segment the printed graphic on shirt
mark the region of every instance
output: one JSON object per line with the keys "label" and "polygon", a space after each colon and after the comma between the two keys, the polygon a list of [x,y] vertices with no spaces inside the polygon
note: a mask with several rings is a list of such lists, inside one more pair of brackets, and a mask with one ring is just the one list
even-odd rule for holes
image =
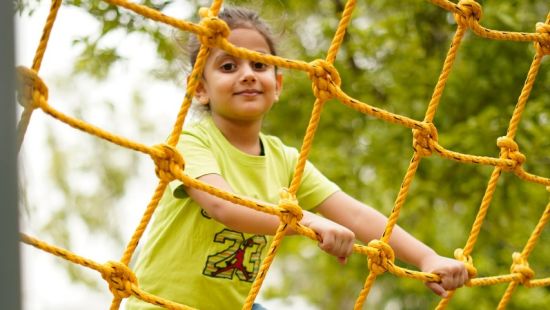
{"label": "printed graphic on shirt", "polygon": [[212,255],[209,255],[203,272],[204,275],[217,278],[232,279],[235,275],[240,281],[253,282],[259,270],[260,266],[261,254],[267,243],[266,236],[255,235],[245,240],[243,233],[226,229],[224,229],[215,235],[214,242],[225,244],[225,249]]}
{"label": "printed graphic on shirt", "polygon": [[206,218],[208,219],[212,219],[211,218],[205,210],[201,208],[201,215]]}

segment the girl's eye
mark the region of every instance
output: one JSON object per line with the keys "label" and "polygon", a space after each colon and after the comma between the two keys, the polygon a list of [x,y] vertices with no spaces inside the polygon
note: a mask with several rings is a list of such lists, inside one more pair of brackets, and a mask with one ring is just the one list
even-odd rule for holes
{"label": "girl's eye", "polygon": [[235,70],[236,69],[236,65],[233,63],[225,63],[220,66],[221,70],[225,72],[231,72]]}
{"label": "girl's eye", "polygon": [[257,62],[253,62],[252,67],[256,70],[266,70],[268,67],[269,66],[263,63]]}

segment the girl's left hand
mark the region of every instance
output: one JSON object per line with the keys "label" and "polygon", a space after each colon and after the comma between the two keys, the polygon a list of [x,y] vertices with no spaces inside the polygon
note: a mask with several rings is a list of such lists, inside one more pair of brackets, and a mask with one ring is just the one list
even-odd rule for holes
{"label": "girl's left hand", "polygon": [[441,256],[434,254],[427,257],[422,261],[421,268],[423,272],[438,274],[441,278],[441,282],[425,282],[426,286],[430,288],[433,292],[442,297],[447,297],[447,291],[456,289],[463,286],[469,277],[466,267],[463,262],[453,259]]}

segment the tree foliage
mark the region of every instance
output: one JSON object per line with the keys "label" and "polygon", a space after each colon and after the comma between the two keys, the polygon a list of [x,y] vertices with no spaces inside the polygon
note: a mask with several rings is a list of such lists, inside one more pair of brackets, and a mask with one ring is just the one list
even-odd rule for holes
{"label": "tree foliage", "polygon": [[[370,0],[358,2],[354,16],[335,64],[342,78],[342,88],[351,96],[373,106],[422,121],[456,26],[452,15],[426,1],[392,1]],[[439,141],[445,148],[464,153],[497,157],[496,139],[505,134],[534,54],[533,44],[482,39],[469,32],[464,39],[434,121],[439,133]],[[409,129],[360,114],[333,100],[326,104],[310,158],[318,168],[350,194],[389,215],[412,154],[412,136]],[[493,167],[457,163],[434,156],[422,160],[398,224],[442,254],[452,256],[453,250],[464,246]],[[355,254],[345,268],[319,250],[310,240],[291,238],[284,241],[284,250],[276,261],[284,276],[281,285],[264,290],[264,294],[271,297],[300,296],[322,309],[351,309],[368,273],[366,258]],[[550,198],[544,187],[523,182],[513,175],[504,174],[499,183],[488,215],[473,253],[474,262],[481,277],[509,273],[512,253],[521,251]],[[325,57],[345,3],[341,0],[301,1],[235,1],[261,10],[263,16],[274,23],[281,36],[280,54],[285,57],[309,61]],[[158,72],[170,72],[164,78],[177,79],[178,51],[167,32],[124,10],[96,1],[71,0],[65,4],[85,8],[103,24],[101,33],[74,42],[85,47],[75,66],[76,71],[91,74],[100,79],[106,77],[112,64],[121,60],[115,46],[101,46],[101,38],[118,29],[145,34],[158,46],[158,53],[166,61]],[[516,136],[521,150],[527,157],[526,170],[545,177],[550,176],[550,109],[550,67],[545,58]],[[280,137],[289,144],[300,147],[314,99],[310,82],[304,73],[284,70],[284,94],[267,119],[265,131]],[[490,29],[533,32],[535,22],[544,22],[550,6],[546,0],[519,1],[486,1],[481,2],[485,11],[481,23]],[[395,305],[402,309],[432,309],[439,299],[418,282],[385,275],[377,280],[368,303],[374,310]],[[495,309],[506,285],[486,287],[460,289],[450,305],[452,309]],[[550,304],[550,288],[520,288],[512,297],[511,309],[538,309]],[[544,246],[550,236],[547,228],[529,261],[538,278],[550,277],[550,268],[544,259],[550,255],[550,248]],[[81,216],[91,223],[98,214],[87,212],[94,209],[82,205]],[[163,11],[171,2],[147,0],[145,4]],[[189,16],[201,5],[208,5],[203,1],[191,1]],[[118,179],[105,175],[116,183]]]}

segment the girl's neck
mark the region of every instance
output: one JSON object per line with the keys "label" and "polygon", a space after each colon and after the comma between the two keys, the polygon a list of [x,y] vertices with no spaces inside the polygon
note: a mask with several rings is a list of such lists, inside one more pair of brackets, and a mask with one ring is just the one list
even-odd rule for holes
{"label": "girl's neck", "polygon": [[262,120],[236,122],[212,115],[212,118],[214,123],[228,141],[234,146],[245,153],[252,155],[260,155],[261,151],[261,148],[259,136],[262,124]]}

